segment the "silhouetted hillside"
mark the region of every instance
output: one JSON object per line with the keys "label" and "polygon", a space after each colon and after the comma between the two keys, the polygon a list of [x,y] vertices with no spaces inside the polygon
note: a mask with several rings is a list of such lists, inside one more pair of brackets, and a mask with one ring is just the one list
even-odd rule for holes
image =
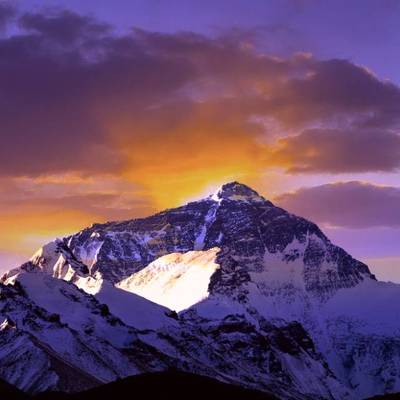
{"label": "silhouetted hillside", "polygon": [[0,380],[0,399],[3,400],[28,400],[29,396],[25,395],[25,394],[14,387],[7,383],[2,380]]}
{"label": "silhouetted hillside", "polygon": [[65,399],[78,400],[97,400],[101,398],[112,399],[125,399],[129,398],[142,399],[169,399],[180,400],[194,399],[243,400],[273,400],[273,397],[257,391],[248,390],[240,387],[223,383],[213,379],[181,372],[164,372],[162,373],[145,374],[131,377],[121,380],[80,393],[69,395],[58,393],[44,393],[34,398],[38,400],[61,400]]}
{"label": "silhouetted hillside", "polygon": [[367,400],[400,400],[400,394],[398,393],[394,394],[379,396],[375,396]]}

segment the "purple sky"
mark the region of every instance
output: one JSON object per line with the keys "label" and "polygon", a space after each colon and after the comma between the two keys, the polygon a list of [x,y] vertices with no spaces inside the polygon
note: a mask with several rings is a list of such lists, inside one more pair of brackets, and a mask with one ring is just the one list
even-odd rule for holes
{"label": "purple sky", "polygon": [[23,9],[39,10],[44,7],[64,7],[81,13],[93,15],[112,24],[122,30],[127,30],[134,26],[153,31],[172,32],[183,30],[209,34],[219,30],[235,27],[246,29],[264,29],[266,41],[260,45],[278,53],[287,54],[297,51],[311,52],[319,58],[344,58],[369,67],[382,78],[400,83],[399,53],[400,39],[400,2],[395,0],[227,0],[66,0],[19,0],[15,2]]}

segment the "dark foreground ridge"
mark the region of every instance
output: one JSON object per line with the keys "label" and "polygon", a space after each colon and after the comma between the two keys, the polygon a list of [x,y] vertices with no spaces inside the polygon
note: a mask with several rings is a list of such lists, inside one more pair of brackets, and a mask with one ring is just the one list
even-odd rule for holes
{"label": "dark foreground ridge", "polygon": [[2,380],[0,380],[0,399],[3,400],[25,400],[29,399],[29,396],[24,393],[13,386]]}
{"label": "dark foreground ridge", "polygon": [[0,400],[26,400],[30,399],[41,400],[81,400],[116,399],[131,398],[139,400],[166,399],[176,400],[199,399],[205,400],[209,399],[228,400],[277,400],[276,398],[261,392],[245,389],[241,387],[220,382],[213,379],[197,375],[176,371],[155,373],[139,375],[120,380],[83,392],[72,394],[68,394],[57,392],[51,392],[43,393],[37,396],[30,397],[5,383],[1,383],[0,388]]}
{"label": "dark foreground ridge", "polygon": [[[37,396],[31,397],[15,388],[4,381],[0,381],[0,399],[9,400],[98,400],[104,398],[125,398],[127,395],[138,400],[151,400],[156,399],[177,400],[198,399],[204,400],[216,398],[219,400],[277,400],[279,399],[258,391],[249,390],[235,385],[228,384],[209,378],[197,375],[176,371],[155,373],[139,375],[120,380],[83,392],[72,394],[68,394],[60,392],[51,392],[43,393]],[[368,400],[400,400],[400,394],[390,394],[392,395],[376,396]]]}

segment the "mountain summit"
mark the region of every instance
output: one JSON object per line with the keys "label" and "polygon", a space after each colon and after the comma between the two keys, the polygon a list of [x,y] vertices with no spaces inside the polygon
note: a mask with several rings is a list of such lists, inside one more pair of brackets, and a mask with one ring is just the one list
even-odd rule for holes
{"label": "mountain summit", "polygon": [[[229,200],[233,200],[251,202],[266,202],[266,200],[255,191],[249,187],[243,184],[239,183],[235,181],[222,185],[211,197],[214,201]],[[272,203],[269,204],[272,206]]]}
{"label": "mountain summit", "polygon": [[[38,251],[31,260],[3,277],[4,287],[14,286],[32,310],[38,307],[57,317],[48,317],[66,329],[72,328],[80,343],[86,343],[96,360],[101,360],[106,350],[112,359],[105,365],[91,362],[89,385],[95,384],[97,367],[102,383],[121,377],[170,367],[265,391],[281,398],[300,399],[361,399],[378,394],[400,391],[400,374],[399,307],[400,285],[377,282],[367,266],[333,244],[315,224],[275,206],[252,189],[237,182],[224,184],[214,195],[145,218],[94,225],[75,234],[48,244]],[[26,325],[28,320],[10,313],[9,299],[4,299],[2,314],[7,321],[13,320],[18,332],[27,332],[36,339],[40,335],[41,350],[46,349],[77,371],[86,370],[87,356],[76,345],[62,348],[54,344],[55,326],[44,322],[34,329]],[[54,388],[67,387],[64,374],[49,361],[49,375]],[[0,377],[23,388],[48,387],[38,379],[20,386],[17,366],[10,375]],[[117,368],[119,356],[123,361],[124,369]],[[27,340],[27,347],[38,342]],[[107,346],[114,348],[111,356]]]}

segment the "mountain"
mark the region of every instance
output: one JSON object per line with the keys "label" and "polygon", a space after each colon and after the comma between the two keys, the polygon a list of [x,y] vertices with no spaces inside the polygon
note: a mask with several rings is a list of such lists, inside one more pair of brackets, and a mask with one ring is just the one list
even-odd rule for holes
{"label": "mountain", "polygon": [[[281,398],[300,399],[361,399],[380,394],[400,391],[399,285],[379,282],[366,266],[332,243],[314,223],[286,212],[243,184],[233,182],[222,186],[216,193],[204,199],[142,219],[96,224],[73,235],[47,244],[34,255],[31,260],[2,277],[5,290],[22,290],[25,301],[51,314],[58,314],[64,330],[70,330],[101,360],[105,354],[110,360],[105,366],[93,365],[90,376],[107,382],[125,376],[143,373],[147,369],[162,371],[170,367],[273,394]],[[31,336],[45,338],[46,348],[56,352],[60,360],[68,360],[77,375],[86,370],[86,356],[69,344],[63,349],[47,338],[48,325],[41,325],[38,332],[29,331]],[[47,390],[33,379],[21,385],[16,367],[14,377],[5,376],[0,367],[0,377],[25,390],[36,392]],[[47,363],[49,378],[43,379],[58,389],[77,390],[62,384],[62,377]],[[106,314],[110,324],[95,318],[89,328],[86,323],[90,314]],[[18,332],[25,332],[24,320],[20,318],[14,323]],[[29,340],[22,348],[29,350]]]}

